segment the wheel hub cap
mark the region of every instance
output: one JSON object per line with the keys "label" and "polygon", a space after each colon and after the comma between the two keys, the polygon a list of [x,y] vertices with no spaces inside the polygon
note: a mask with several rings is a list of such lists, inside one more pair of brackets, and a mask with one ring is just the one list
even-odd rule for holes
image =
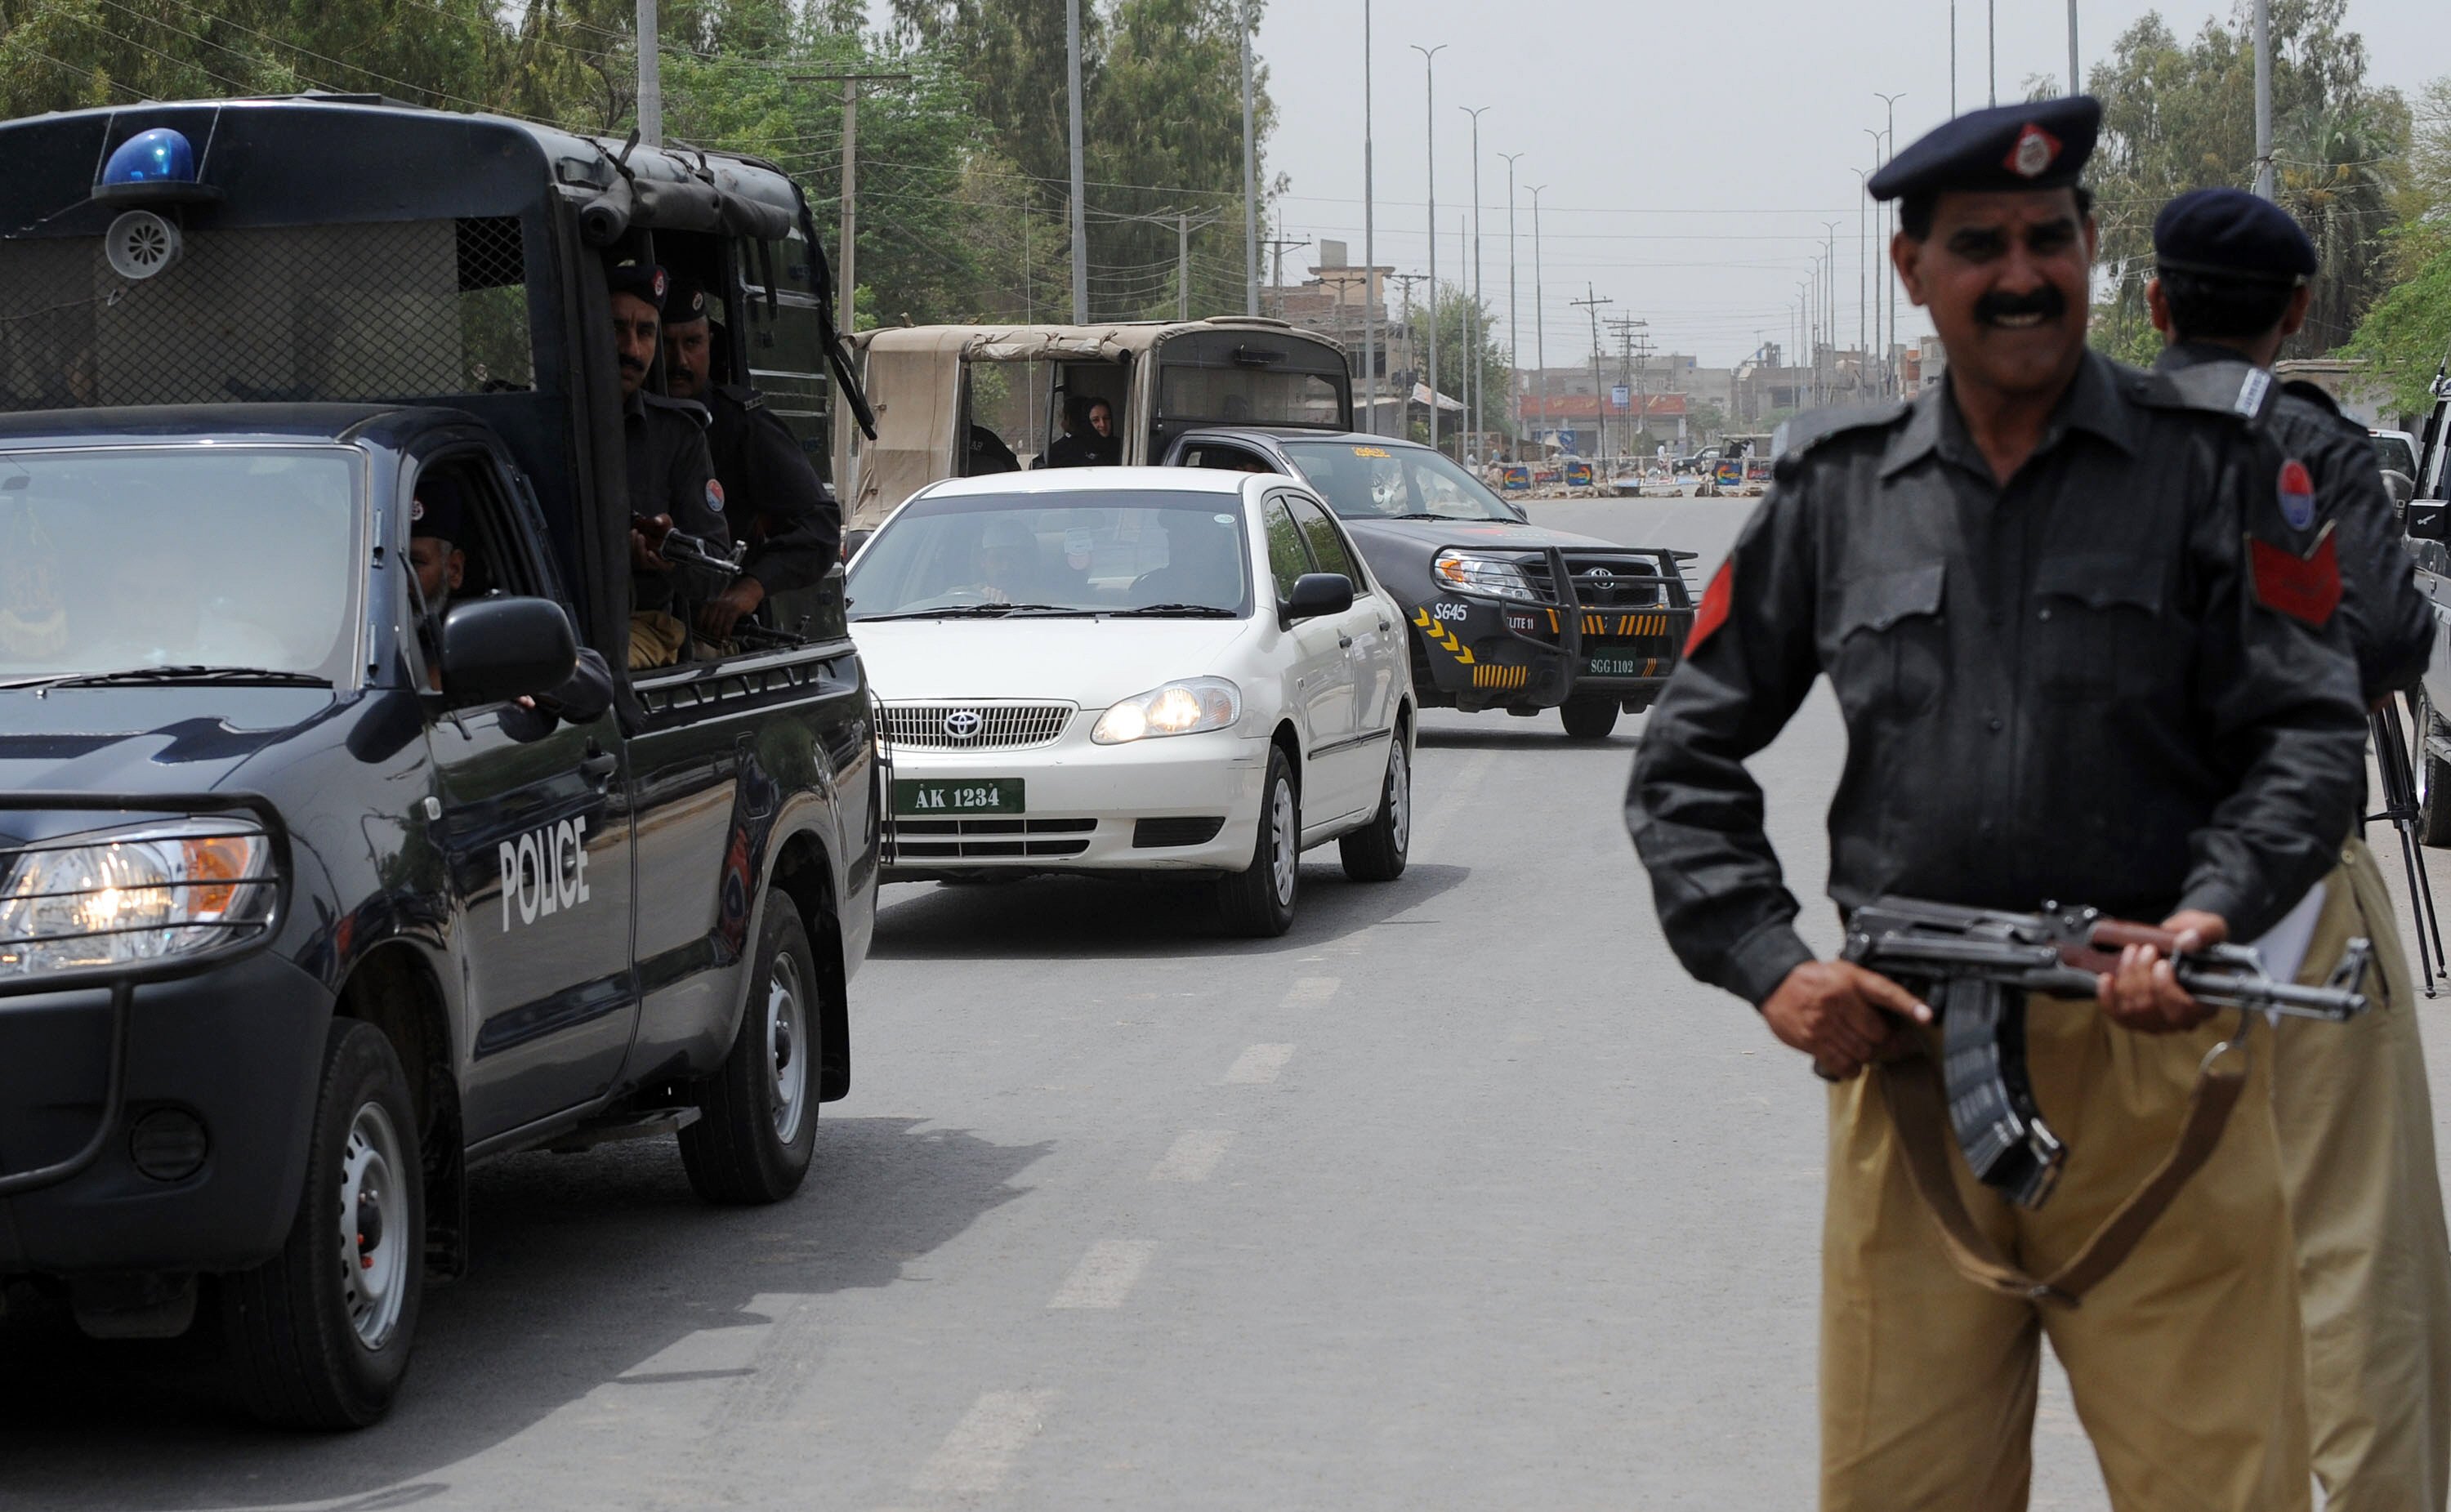
{"label": "wheel hub cap", "polygon": [[1272,795],[1270,821],[1273,881],[1280,905],[1290,906],[1294,896],[1299,855],[1295,825],[1293,798],[1289,784],[1280,782]]}
{"label": "wheel hub cap", "polygon": [[407,1213],[399,1176],[407,1167],[398,1132],[385,1109],[368,1102],[353,1117],[341,1163],[339,1256],[342,1296],[357,1338],[369,1350],[382,1347],[395,1330],[404,1306],[410,1266],[422,1264],[423,1256],[406,1254]]}
{"label": "wheel hub cap", "polygon": [[791,956],[777,953],[770,977],[765,1012],[768,1051],[775,1077],[774,1121],[777,1140],[788,1145],[796,1139],[809,1099],[811,1088],[806,1053],[805,995],[796,964]]}

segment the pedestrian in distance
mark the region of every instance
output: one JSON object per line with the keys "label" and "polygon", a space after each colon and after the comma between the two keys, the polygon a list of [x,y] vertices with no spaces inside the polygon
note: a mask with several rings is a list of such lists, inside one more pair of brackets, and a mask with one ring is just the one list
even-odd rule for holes
{"label": "pedestrian in distance", "polygon": [[[2352,936],[2371,939],[2376,953],[2363,989],[2375,1008],[2345,1025],[2279,1021],[2273,1077],[2274,1109],[2297,1255],[2308,1377],[2307,1405],[2314,1471],[2332,1512],[2444,1506],[2451,1490],[2451,1252],[2436,1160],[2430,1098],[2412,987],[2394,906],[2359,826],[2344,838],[2340,863],[2321,885],[2321,913],[2300,980],[2324,980]],[[2319,387],[2273,383],[2267,427],[2279,452],[2277,493],[2339,561],[2344,585],[2339,614],[2357,663],[2363,701],[2372,707],[2419,682],[2432,651],[2434,629],[2363,428],[2346,421]],[[2304,322],[2319,263],[2315,246],[2286,210],[2243,190],[2214,187],[2179,196],[2162,210],[2153,227],[2157,276],[2146,288],[2150,316],[2167,344],[2155,365],[2168,371],[2264,373]]]}
{"label": "pedestrian in distance", "polygon": [[2209,1056],[2240,1054],[2244,1026],[2213,1022],[2152,947],[2127,946],[2090,1001],[2035,997],[2024,1006],[2024,1067],[2068,1149],[2049,1203],[2021,1208],[1973,1178],[1954,1146],[1935,1156],[1982,1243],[2013,1261],[2010,1277],[1972,1264],[1911,1169],[1898,1095],[1937,1075],[1932,1011],[1898,982],[1812,952],[1763,825],[1764,796],[1745,768],[1827,675],[1847,730],[1847,759],[1829,816],[1832,896],[1843,915],[1883,894],[2026,911],[2053,899],[2163,924],[2183,951],[2265,933],[2332,868],[2361,796],[2364,727],[2331,571],[2281,515],[2256,421],[2207,382],[2126,368],[2086,348],[2096,227],[2080,176],[2100,127],[2099,103],[2083,96],[1970,112],[1900,151],[1871,182],[1875,198],[1900,201],[1892,265],[1945,345],[1947,375],[1911,402],[1799,418],[1770,492],[1702,596],[1685,658],[1655,711],[1628,790],[1627,815],[1669,942],[1691,972],[1755,1005],[1772,1032],[1831,1077],[1820,1337],[1821,1505],[1835,1512],[2025,1507],[2042,1337],[2053,1344],[2117,1507],[2304,1508],[2309,1483],[2295,1267],[2266,1084],[2271,1054],[2248,1039],[2245,1090],[2210,1151],[2106,1273],[2067,1278],[2173,1149]]}

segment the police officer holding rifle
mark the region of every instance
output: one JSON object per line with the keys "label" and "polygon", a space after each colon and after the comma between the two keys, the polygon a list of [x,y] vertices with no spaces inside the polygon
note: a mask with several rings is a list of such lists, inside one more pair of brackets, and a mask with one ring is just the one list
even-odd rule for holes
{"label": "police officer holding rifle", "polygon": [[[1902,204],[1892,261],[1947,347],[1948,374],[1912,403],[1803,422],[1772,489],[1702,597],[1685,660],[1651,717],[1626,806],[1668,939],[1689,971],[1755,1003],[1772,1032],[1833,1074],[1822,1304],[1822,1504],[1828,1508],[2022,1508],[2043,1333],[2065,1366],[2118,1506],[2304,1507],[2309,1481],[2294,1269],[2263,1054],[2183,989],[2168,954],[2264,934],[2331,869],[2360,802],[2364,730],[2353,666],[2335,616],[2338,572],[2281,514],[2267,446],[2232,388],[2120,367],[2085,346],[2096,228],[2079,177],[2100,126],[2098,103],[2079,97],[1971,112],[1899,152],[1871,188]],[[2000,911],[2082,903],[2155,926],[2107,956],[2091,999],[2033,997],[2024,1013],[2023,1066],[2069,1149],[2049,1204],[2025,1208],[1973,1178],[1952,1148],[1907,1140],[1898,1091],[1936,1105],[1933,1010],[1901,983],[1805,946],[1744,760],[1769,743],[1826,674],[1848,729],[1848,757],[1831,814],[1831,893],[1844,914],[1886,893]],[[2183,1182],[2155,1181],[2177,1149],[2208,1058],[2245,1088]],[[1947,1183],[1969,1226],[1954,1235],[1916,1168]],[[2119,1263],[2069,1277],[2110,1235]],[[2150,1222],[2135,1223],[2129,1199],[2150,1187]],[[1969,1264],[1970,1237],[1996,1265]]]}
{"label": "police officer holding rifle", "polygon": [[[2308,973],[2329,971],[2344,939],[2370,936],[2378,964],[2366,985],[2376,1011],[2338,1028],[2285,1020],[2277,1026],[2273,1101],[2298,1260],[2305,1332],[2314,1469],[2332,1510],[2443,1506],[2451,1484],[2451,1267],[2422,1047],[2394,907],[2374,856],[2354,828],[2323,889]],[[2377,708],[2422,677],[2434,631],[2364,429],[2344,420],[2321,388],[2276,383],[2267,427],[2282,454],[2276,492],[2294,525],[2322,532],[2345,579],[2339,615],[2357,660],[2363,701]],[[2156,364],[2166,371],[2260,373],[2305,319],[2318,252],[2297,222],[2278,206],[2235,188],[2209,188],[2179,196],[2161,211],[2153,230],[2158,276],[2146,290],[2152,320],[2168,344]],[[2397,722],[2378,720],[2379,756],[2396,757]]]}

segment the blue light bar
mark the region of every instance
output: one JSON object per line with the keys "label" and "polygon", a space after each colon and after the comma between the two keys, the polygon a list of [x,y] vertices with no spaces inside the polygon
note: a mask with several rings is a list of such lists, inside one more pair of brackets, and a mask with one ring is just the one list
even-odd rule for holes
{"label": "blue light bar", "polygon": [[120,146],[108,159],[101,181],[105,187],[144,184],[195,184],[197,176],[194,153],[185,134],[167,128],[155,128],[137,133]]}

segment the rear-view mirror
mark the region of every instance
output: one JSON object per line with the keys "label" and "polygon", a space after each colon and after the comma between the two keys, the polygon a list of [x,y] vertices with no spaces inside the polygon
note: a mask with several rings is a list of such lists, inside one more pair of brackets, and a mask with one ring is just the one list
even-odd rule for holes
{"label": "rear-view mirror", "polygon": [[1308,619],[1343,613],[1351,608],[1354,599],[1354,588],[1350,579],[1342,574],[1314,572],[1302,575],[1297,580],[1284,607],[1284,619],[1288,624]]}
{"label": "rear-view mirror", "polygon": [[569,619],[556,602],[540,598],[499,597],[460,603],[446,612],[441,628],[440,657],[443,695],[454,707],[463,707],[549,693],[569,679],[577,667],[578,650]]}

